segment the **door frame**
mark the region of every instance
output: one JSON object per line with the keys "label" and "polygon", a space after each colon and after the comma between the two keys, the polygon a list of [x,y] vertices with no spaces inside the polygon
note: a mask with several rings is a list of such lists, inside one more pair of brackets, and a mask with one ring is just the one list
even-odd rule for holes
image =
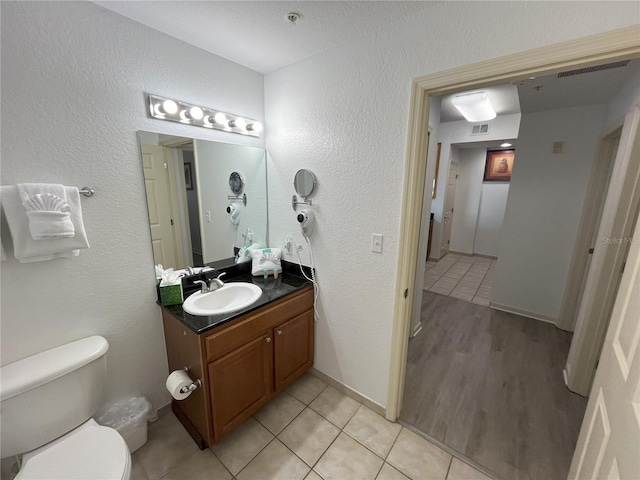
{"label": "door frame", "polygon": [[598,238],[614,240],[613,242],[596,246],[584,289],[583,297],[578,309],[575,329],[565,368],[565,379],[568,389],[586,397],[589,393],[603,342],[607,329],[629,244],[625,239],[631,234],[640,202],[640,162],[637,157],[639,151],[634,149],[639,141],[640,107],[636,105],[631,108],[624,121],[611,180],[598,232]]}
{"label": "door frame", "polygon": [[615,163],[618,159],[612,159],[613,152],[617,147],[622,129],[621,125],[604,134],[601,138],[597,155],[591,174],[587,191],[591,193],[586,197],[578,230],[577,238],[569,269],[568,279],[564,294],[561,308],[556,323],[557,328],[568,331],[574,331],[577,313],[587,271],[588,257],[592,239],[595,229],[599,227],[598,219],[601,203],[608,183],[607,172],[611,163]]}
{"label": "door frame", "polygon": [[416,255],[419,250],[419,244],[425,177],[432,159],[427,156],[427,142],[428,120],[431,97],[491,86],[536,76],[547,75],[569,70],[640,57],[640,26],[635,25],[628,27],[482,62],[412,79],[404,175],[398,260],[396,277],[390,359],[390,368],[387,395],[386,419],[394,421],[398,419],[402,403],[412,308],[415,291]]}

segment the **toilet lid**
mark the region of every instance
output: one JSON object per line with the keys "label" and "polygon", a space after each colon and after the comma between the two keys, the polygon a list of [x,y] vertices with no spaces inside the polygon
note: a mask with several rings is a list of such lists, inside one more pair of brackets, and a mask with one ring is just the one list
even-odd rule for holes
{"label": "toilet lid", "polygon": [[98,426],[91,426],[80,430],[61,441],[28,458],[20,470],[16,479],[79,480],[119,480],[126,478],[129,467],[129,453],[125,441],[116,430],[110,428]]}

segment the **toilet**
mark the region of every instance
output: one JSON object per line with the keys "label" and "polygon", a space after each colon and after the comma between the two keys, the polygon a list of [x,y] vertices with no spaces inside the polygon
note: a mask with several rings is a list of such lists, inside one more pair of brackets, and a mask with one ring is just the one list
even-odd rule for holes
{"label": "toilet", "polygon": [[123,438],[115,429],[98,425],[92,418],[102,404],[106,374],[106,353],[109,346],[107,340],[100,336],[91,336],[32,356],[2,367],[0,371],[0,423],[1,429],[0,450],[2,457],[21,456],[20,469],[15,480],[39,479],[56,480],[129,480],[131,471],[131,456]]}

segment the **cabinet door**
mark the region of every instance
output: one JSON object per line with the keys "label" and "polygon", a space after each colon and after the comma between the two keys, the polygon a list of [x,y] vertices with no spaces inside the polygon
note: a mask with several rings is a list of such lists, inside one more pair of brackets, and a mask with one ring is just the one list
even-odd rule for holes
{"label": "cabinet door", "polygon": [[259,408],[269,400],[272,387],[272,339],[267,333],[240,347],[221,358],[209,364],[209,380],[211,392],[214,428],[214,434],[217,441],[241,423]]}
{"label": "cabinet door", "polygon": [[313,310],[310,310],[282,324],[274,329],[275,390],[280,391],[290,384],[306,370],[313,365],[314,355],[314,329]]}

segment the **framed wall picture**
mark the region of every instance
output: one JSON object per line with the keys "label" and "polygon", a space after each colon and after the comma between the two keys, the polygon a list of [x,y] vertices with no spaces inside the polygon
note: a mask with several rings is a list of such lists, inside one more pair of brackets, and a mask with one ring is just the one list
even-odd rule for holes
{"label": "framed wall picture", "polygon": [[510,181],[511,175],[513,168],[515,156],[515,150],[488,150],[487,154],[484,177],[484,181],[495,181],[506,182]]}
{"label": "framed wall picture", "polygon": [[184,164],[185,185],[187,190],[193,190],[193,179],[192,168],[193,164],[189,162],[190,163],[184,163]]}

